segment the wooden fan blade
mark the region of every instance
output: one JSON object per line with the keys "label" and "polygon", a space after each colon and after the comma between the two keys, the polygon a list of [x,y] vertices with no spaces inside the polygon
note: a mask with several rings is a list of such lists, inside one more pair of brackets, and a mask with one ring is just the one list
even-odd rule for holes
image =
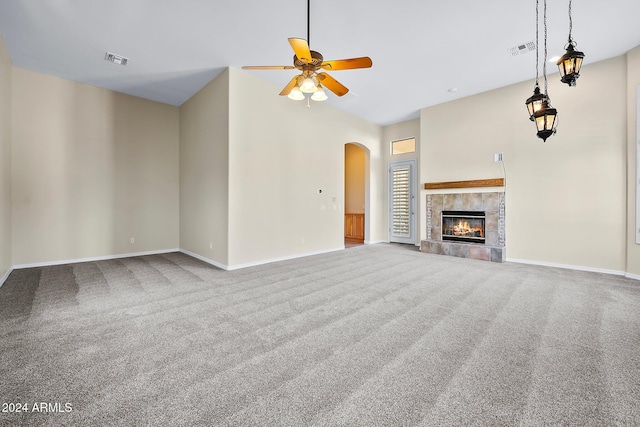
{"label": "wooden fan blade", "polygon": [[350,90],[347,88],[332,77],[326,73],[322,72],[317,74],[317,77],[321,84],[330,90],[335,94],[340,97],[346,94]]}
{"label": "wooden fan blade", "polygon": [[293,69],[296,67],[290,66],[243,66],[242,69],[249,70],[286,70]]}
{"label": "wooden fan blade", "polygon": [[351,69],[368,68],[372,66],[372,62],[371,58],[367,57],[357,57],[359,58],[354,58],[335,60],[326,61],[321,64],[321,68],[329,70],[344,70]]}
{"label": "wooden fan blade", "polygon": [[297,80],[299,76],[296,76],[291,79],[291,80],[280,93],[279,95],[282,96],[287,96],[295,86],[297,82]]}
{"label": "wooden fan blade", "polygon": [[299,60],[305,63],[310,63],[312,58],[309,46],[307,40],[298,38],[289,38],[288,40],[296,55]]}

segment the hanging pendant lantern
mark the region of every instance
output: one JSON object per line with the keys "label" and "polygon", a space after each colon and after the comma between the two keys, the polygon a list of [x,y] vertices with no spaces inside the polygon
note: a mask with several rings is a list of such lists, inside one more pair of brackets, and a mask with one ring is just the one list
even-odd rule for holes
{"label": "hanging pendant lantern", "polygon": [[540,110],[542,107],[543,102],[548,100],[548,97],[544,94],[541,93],[539,85],[536,82],[533,95],[526,100],[526,104],[529,115],[530,120],[534,122],[534,113]]}
{"label": "hanging pendant lantern", "polygon": [[543,15],[544,37],[544,57],[542,69],[543,71],[544,93],[541,93],[538,77],[539,65],[539,49],[538,45],[539,37],[539,0],[536,0],[536,78],[533,95],[526,100],[526,104],[530,120],[535,122],[537,129],[537,136],[545,141],[550,136],[556,132],[557,120],[557,110],[551,106],[550,99],[548,95],[548,86],[546,70],[547,52],[547,0],[543,0],[544,10]]}
{"label": "hanging pendant lantern", "polygon": [[545,141],[550,136],[556,132],[557,120],[557,110],[551,106],[549,98],[542,102],[541,108],[533,114],[537,129],[537,136]]}
{"label": "hanging pendant lantern", "polygon": [[572,38],[572,0],[569,0],[569,6],[568,10],[569,18],[569,29],[568,42],[565,48],[566,52],[557,62],[561,78],[561,82],[565,83],[572,87],[576,86],[576,81],[579,76],[580,71],[585,55],[584,53],[574,49],[577,45]]}
{"label": "hanging pendant lantern", "polygon": [[570,39],[566,47],[565,46],[566,52],[557,62],[561,78],[561,82],[565,83],[572,87],[576,86],[576,81],[579,76],[580,70],[585,54],[573,48],[577,44]]}

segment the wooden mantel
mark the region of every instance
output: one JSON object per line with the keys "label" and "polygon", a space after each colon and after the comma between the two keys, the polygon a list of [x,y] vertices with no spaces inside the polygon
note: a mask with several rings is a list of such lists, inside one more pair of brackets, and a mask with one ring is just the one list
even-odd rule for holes
{"label": "wooden mantel", "polygon": [[490,187],[497,187],[504,186],[504,178],[496,178],[492,179],[471,180],[461,181],[439,182],[425,183],[423,188],[429,190],[438,189],[463,188]]}

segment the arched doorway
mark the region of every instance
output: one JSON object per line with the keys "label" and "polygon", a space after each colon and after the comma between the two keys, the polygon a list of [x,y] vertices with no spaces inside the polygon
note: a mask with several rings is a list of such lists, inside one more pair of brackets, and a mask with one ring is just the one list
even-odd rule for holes
{"label": "arched doorway", "polygon": [[369,219],[368,216],[368,188],[369,166],[369,150],[365,147],[356,143],[345,143],[344,163],[345,167],[344,176],[344,208],[345,206],[344,239],[345,247],[348,248],[364,244],[367,239]]}

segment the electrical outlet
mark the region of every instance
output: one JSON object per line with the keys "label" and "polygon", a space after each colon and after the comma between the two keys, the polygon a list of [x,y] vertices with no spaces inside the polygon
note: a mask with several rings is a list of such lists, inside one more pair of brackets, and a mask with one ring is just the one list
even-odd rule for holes
{"label": "electrical outlet", "polygon": [[494,156],[494,162],[502,162],[503,160],[503,153],[495,153]]}
{"label": "electrical outlet", "polygon": [[130,243],[133,244],[135,243],[135,241],[134,237],[131,237],[130,239]]}

